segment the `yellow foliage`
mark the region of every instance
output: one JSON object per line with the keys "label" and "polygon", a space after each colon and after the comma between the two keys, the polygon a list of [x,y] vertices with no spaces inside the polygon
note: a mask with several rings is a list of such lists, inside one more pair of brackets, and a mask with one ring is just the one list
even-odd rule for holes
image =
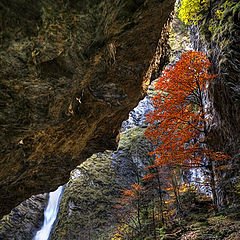
{"label": "yellow foliage", "polygon": [[190,190],[190,187],[185,183],[183,183],[180,188],[179,191],[181,193],[182,193],[186,192]]}
{"label": "yellow foliage", "polygon": [[216,15],[218,19],[222,19],[223,14],[223,10],[217,10],[216,13]]}
{"label": "yellow foliage", "polygon": [[116,233],[114,236],[114,237],[111,238],[111,240],[118,240],[123,239],[120,233]]}
{"label": "yellow foliage", "polygon": [[236,193],[240,195],[240,183],[239,181],[236,187]]}
{"label": "yellow foliage", "polygon": [[223,5],[221,5],[220,9],[217,10],[216,13],[217,18],[220,20],[223,18],[224,11],[229,8],[235,4],[235,2],[231,0],[227,0]]}
{"label": "yellow foliage", "polygon": [[185,24],[189,24],[193,23],[196,25],[200,19],[201,20],[203,17],[203,15],[201,13],[202,11],[207,9],[207,3],[210,1],[208,0],[182,0],[181,3],[181,5],[179,9],[179,17]]}
{"label": "yellow foliage", "polygon": [[116,240],[127,239],[123,236],[126,234],[128,235],[130,234],[131,236],[132,232],[130,229],[128,224],[124,223],[122,224],[121,225],[117,227],[116,231],[117,231],[111,239],[112,240]]}
{"label": "yellow foliage", "polygon": [[168,214],[168,215],[172,216],[176,213],[176,209],[173,209],[169,211]]}

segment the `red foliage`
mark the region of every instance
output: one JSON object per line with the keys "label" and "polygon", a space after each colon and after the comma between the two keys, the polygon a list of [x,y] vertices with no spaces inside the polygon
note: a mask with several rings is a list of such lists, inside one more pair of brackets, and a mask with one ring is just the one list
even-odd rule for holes
{"label": "red foliage", "polygon": [[169,165],[187,167],[194,167],[199,166],[201,160],[211,153],[217,158],[223,158],[224,155],[213,154],[213,152],[207,149],[200,141],[206,140],[206,108],[204,110],[203,93],[206,88],[207,82],[217,76],[208,73],[210,63],[203,53],[195,51],[189,51],[182,54],[180,60],[173,66],[166,69],[163,74],[158,80],[155,86],[158,93],[153,99],[155,110],[146,116],[150,125],[145,133],[146,137],[152,140],[156,147],[154,151],[149,154],[155,155],[155,164],[151,167],[162,165]]}
{"label": "red foliage", "polygon": [[124,190],[123,193],[122,199],[123,201],[127,201],[128,198],[138,198],[140,194],[143,190],[143,189],[140,184],[134,183],[136,184],[132,184],[131,187],[131,189]]}

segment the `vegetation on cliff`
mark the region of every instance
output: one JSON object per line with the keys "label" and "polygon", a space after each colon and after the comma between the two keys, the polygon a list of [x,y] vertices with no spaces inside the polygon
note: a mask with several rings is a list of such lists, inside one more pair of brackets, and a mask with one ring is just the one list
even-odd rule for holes
{"label": "vegetation on cliff", "polygon": [[121,184],[116,184],[116,179],[117,163],[114,164],[111,158],[112,152],[108,151],[101,154],[95,154],[72,172],[70,180],[67,184],[62,199],[59,211],[59,214],[55,229],[53,234],[52,239],[99,239],[103,232],[107,233],[112,226],[113,226],[116,221],[112,215],[113,209],[115,202],[115,196],[120,194]]}
{"label": "vegetation on cliff", "polygon": [[[166,168],[162,169],[147,168],[148,174],[141,182],[139,188],[140,194],[134,186],[122,195],[123,199],[130,198],[128,206],[135,208],[135,214],[131,221],[124,221],[123,225],[118,228],[113,239],[229,239],[234,240],[240,238],[239,213],[239,133],[239,85],[239,33],[238,23],[240,18],[238,1],[223,0],[221,1],[182,1],[180,18],[186,23],[193,23],[197,26],[191,28],[199,28],[202,35],[200,39],[198,34],[197,42],[194,42],[194,47],[201,50],[208,48],[208,55],[213,63],[210,72],[216,71],[219,75],[209,84],[208,95],[206,90],[204,98],[208,105],[208,113],[213,122],[206,124],[207,142],[209,148],[216,152],[223,151],[232,157],[227,159],[223,156],[224,161],[217,161],[213,164],[214,168],[209,171],[215,174],[211,179],[216,181],[216,189],[214,204],[211,203],[211,198],[202,196],[197,189],[188,182],[184,181],[186,172],[179,169]],[[155,198],[148,192],[150,188],[147,181],[155,181],[155,191],[160,193]],[[161,124],[163,112],[159,111],[157,128]],[[165,136],[160,130],[160,135],[171,140],[175,139],[174,134]],[[173,132],[181,131],[182,126],[177,125]],[[174,141],[169,148],[178,151]],[[216,204],[220,207],[219,213],[213,212]],[[200,139],[193,137],[190,143],[194,144]],[[192,8],[186,4],[188,2],[196,5]],[[163,161],[161,151],[159,157],[159,162]],[[163,141],[161,146],[165,145],[164,151],[168,142]],[[181,157],[174,156],[177,161],[181,161]],[[205,185],[212,184],[206,180]],[[145,205],[154,207],[148,209]],[[164,176],[168,172],[169,177]],[[167,94],[163,93],[165,99]],[[196,153],[196,157],[201,156]]]}
{"label": "vegetation on cliff", "polygon": [[[157,93],[151,93],[155,106],[153,113],[149,114],[150,126],[144,136],[147,125],[144,118],[141,123],[121,131],[117,152],[107,151],[94,155],[72,172],[63,197],[55,230],[52,234],[52,239],[74,239],[178,240],[233,240],[240,239],[240,191],[239,150],[240,122],[239,113],[240,85],[239,40],[240,2],[233,0],[182,0],[178,16],[186,24],[193,24],[190,31],[200,30],[201,36],[197,35],[194,45],[195,49],[205,51],[213,64],[210,68],[209,62],[204,54],[193,51],[183,54],[178,63],[179,54],[175,58],[175,62],[165,71],[157,84]],[[66,173],[75,164],[100,149],[112,148],[115,144],[115,136],[127,109],[135,104],[127,99],[133,92],[128,91],[142,76],[143,69],[149,64],[150,54],[138,51],[140,46],[149,44],[156,36],[150,29],[152,25],[149,16],[156,16],[159,12],[145,12],[149,5],[168,1],[114,1],[114,7],[107,1],[85,1],[76,3],[76,10],[72,0],[63,6],[57,1],[44,0],[32,8],[37,20],[27,13],[26,22],[22,16],[17,20],[24,24],[21,32],[15,29],[16,0],[10,4],[15,11],[9,15],[7,10],[5,14],[12,21],[3,23],[4,32],[0,36],[4,40],[3,49],[9,49],[9,55],[3,52],[0,59],[4,61],[3,80],[0,85],[7,89],[6,94],[0,90],[1,105],[5,108],[0,114],[5,131],[0,133],[1,140],[10,133],[16,144],[11,145],[11,140],[4,141],[3,164],[8,163],[15,168],[9,174],[3,166],[3,183],[8,187],[8,174],[19,177],[12,182],[9,193],[17,188],[21,193],[19,199],[31,192],[38,174],[35,167],[43,166],[51,181],[50,185],[59,184],[50,174],[55,174],[57,178],[66,178]],[[21,211],[15,209],[10,215],[4,217],[0,223],[0,237],[12,239],[16,236],[9,230],[16,227],[16,234],[26,237],[26,232],[21,233],[19,221],[22,217]],[[5,129],[7,123],[5,114],[17,130]],[[49,188],[41,183],[46,180],[44,176],[39,181],[40,190]],[[176,43],[175,53],[182,52],[181,43]],[[36,134],[25,130],[29,125],[35,128]],[[138,43],[139,34],[149,42]],[[146,19],[146,28],[140,28],[142,19]],[[32,36],[33,45],[29,45],[28,33]],[[11,42],[14,35],[23,40]],[[65,93],[66,81],[70,80],[70,85]],[[182,24],[179,28],[184,31],[188,27]],[[134,91],[134,101],[139,98],[138,94]],[[3,0],[1,12],[7,6]],[[44,6],[39,13],[39,5],[43,2]],[[35,85],[28,83],[33,76]],[[12,65],[16,66],[14,75],[11,70]],[[94,116],[102,116],[94,123]],[[10,72],[11,81],[5,80]],[[5,213],[7,204],[0,209]],[[81,152],[84,146],[90,151]],[[21,205],[20,210],[25,211],[25,206]],[[113,128],[109,124],[113,119],[114,124]],[[232,157],[227,159],[222,152]],[[123,86],[117,79],[123,79]],[[31,21],[29,28],[24,26]],[[53,103],[48,102],[49,96]],[[6,95],[8,103],[4,102]],[[25,171],[30,166],[30,172]],[[48,117],[42,120],[43,115]]]}
{"label": "vegetation on cliff", "polygon": [[[169,239],[167,237],[184,238],[186,230],[180,222],[185,221],[190,214],[207,203],[209,210],[214,217],[214,209],[216,210],[218,205],[217,200],[216,184],[217,178],[216,173],[220,167],[216,168],[215,161],[222,160],[222,169],[226,167],[223,163],[228,157],[222,153],[216,152],[209,148],[209,139],[207,135],[207,125],[209,125],[209,113],[204,101],[204,91],[206,91],[206,86],[216,75],[208,74],[210,64],[205,55],[199,52],[190,51],[182,54],[179,61],[169,68],[166,69],[158,80],[155,85],[158,92],[153,98],[154,110],[148,114],[148,120],[150,124],[146,132],[146,136],[153,141],[154,149],[150,154],[155,158],[145,169],[145,176],[123,192],[120,205],[118,207],[121,223],[117,229],[113,239]],[[190,172],[185,169],[200,167],[208,173],[209,177],[204,176],[205,180],[201,183],[206,186],[210,185],[213,201],[212,205],[210,197],[201,193],[198,183],[185,175]],[[177,223],[178,227],[183,228],[176,234],[166,234],[175,231],[173,222]],[[199,235],[193,231],[192,237],[196,237]],[[234,227],[234,234],[238,231],[237,227]],[[186,232],[186,237],[190,234]],[[140,171],[144,172],[144,168]]]}
{"label": "vegetation on cliff", "polygon": [[209,0],[183,0],[180,2],[180,6],[178,10],[179,18],[186,24],[193,24],[191,23],[197,24],[199,20],[202,20],[203,18],[203,14],[201,13],[205,11],[209,8],[208,7]]}

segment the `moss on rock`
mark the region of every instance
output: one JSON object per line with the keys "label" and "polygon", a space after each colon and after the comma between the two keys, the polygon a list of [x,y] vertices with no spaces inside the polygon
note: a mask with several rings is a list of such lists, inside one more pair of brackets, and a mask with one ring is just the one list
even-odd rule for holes
{"label": "moss on rock", "polygon": [[59,215],[54,232],[51,239],[99,239],[102,234],[106,234],[109,229],[114,225],[115,220],[113,214],[114,204],[116,204],[116,200],[120,193],[121,185],[116,185],[116,173],[117,165],[112,160],[112,152],[108,151],[101,154],[95,154],[72,172],[71,178],[66,187],[62,199],[59,211]]}

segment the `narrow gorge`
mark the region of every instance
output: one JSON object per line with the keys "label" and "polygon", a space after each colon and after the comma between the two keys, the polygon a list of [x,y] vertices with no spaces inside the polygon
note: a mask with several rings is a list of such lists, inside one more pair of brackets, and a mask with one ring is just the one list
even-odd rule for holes
{"label": "narrow gorge", "polygon": [[[236,240],[240,239],[240,49],[240,2],[236,0],[179,0],[112,0],[77,1],[51,0],[30,1],[24,0],[2,0],[0,4],[0,110],[0,214],[0,240],[125,240]],[[203,156],[199,165],[189,166],[179,164],[159,163],[156,152],[164,142],[154,142],[145,132],[151,125],[151,115],[156,108],[156,97],[163,92],[162,104],[168,95],[162,90],[157,89],[156,84],[166,71],[171,71],[182,58],[182,52],[202,52],[210,62],[209,74],[213,74],[214,78],[209,80],[200,94],[206,119],[200,114],[199,123],[193,128],[202,130],[199,125],[204,121],[204,132],[183,143],[186,150],[199,141],[201,151],[192,153],[193,158],[198,158],[207,147],[222,160],[208,158],[208,152]],[[202,110],[197,108],[196,98],[201,88],[188,95],[181,111],[190,113],[189,123]],[[164,111],[158,112],[161,120],[155,121],[154,129],[160,127],[166,115]],[[173,140],[174,133],[185,127],[185,122],[170,133]],[[176,136],[179,142],[181,132]]]}

